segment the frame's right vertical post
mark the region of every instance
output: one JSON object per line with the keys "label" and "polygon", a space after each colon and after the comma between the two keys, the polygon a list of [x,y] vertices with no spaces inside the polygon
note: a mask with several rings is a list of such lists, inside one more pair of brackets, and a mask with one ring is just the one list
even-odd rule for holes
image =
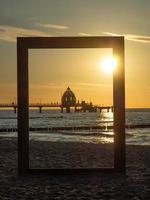
{"label": "frame's right vertical post", "polygon": [[117,57],[118,59],[117,66],[115,70],[114,69],[113,80],[113,95],[114,113],[114,160],[114,166],[116,171],[119,172],[125,173],[126,158],[125,157],[125,71],[124,64],[125,66],[124,55],[124,37],[119,37],[118,39],[117,37],[117,42],[114,43],[113,50],[113,55]]}

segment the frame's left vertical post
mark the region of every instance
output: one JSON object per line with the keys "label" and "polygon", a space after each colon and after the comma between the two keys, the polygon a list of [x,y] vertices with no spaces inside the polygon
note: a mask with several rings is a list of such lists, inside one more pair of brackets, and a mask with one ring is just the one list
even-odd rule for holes
{"label": "frame's left vertical post", "polygon": [[21,174],[26,172],[29,168],[29,111],[28,104],[29,98],[28,79],[28,48],[26,47],[24,39],[20,38],[17,38],[17,92],[18,100],[17,98],[18,104],[18,173]]}

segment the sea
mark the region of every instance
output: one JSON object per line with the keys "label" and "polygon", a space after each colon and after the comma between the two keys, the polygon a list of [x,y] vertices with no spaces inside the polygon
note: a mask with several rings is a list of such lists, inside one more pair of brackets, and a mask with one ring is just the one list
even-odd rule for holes
{"label": "sea", "polygon": [[[61,142],[65,141],[70,142],[75,142],[98,143],[114,143],[114,135],[113,128],[108,128],[113,126],[113,112],[104,110],[103,112],[85,112],[75,113],[72,109],[70,113],[61,113],[59,109],[43,109],[41,114],[37,109],[29,111],[29,124],[30,128],[34,128],[34,131],[30,131],[29,136],[30,140],[51,141],[57,141]],[[150,109],[126,109],[126,125],[128,125],[128,128],[126,128],[126,144],[135,145],[150,145]],[[0,137],[6,137],[8,138],[17,137],[17,131],[7,131],[8,130],[17,128],[17,113],[14,113],[13,110],[0,110],[0,130],[5,129],[5,131],[0,131]],[[133,128],[132,125],[136,125]],[[104,128],[98,128],[102,126]],[[137,125],[141,125],[140,127]]]}

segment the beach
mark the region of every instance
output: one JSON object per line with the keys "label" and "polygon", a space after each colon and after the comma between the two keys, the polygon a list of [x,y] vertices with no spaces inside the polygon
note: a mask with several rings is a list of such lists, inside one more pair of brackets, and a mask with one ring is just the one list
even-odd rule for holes
{"label": "beach", "polygon": [[[19,200],[28,199],[98,199],[150,199],[150,193],[149,184],[150,180],[150,146],[126,145],[126,174],[124,175],[112,173],[95,175],[90,174],[88,175],[54,175],[42,174],[18,176],[17,171],[17,139],[4,137],[0,141],[0,172],[1,176],[0,183],[0,200],[8,199],[11,200],[15,199]],[[30,141],[30,168],[70,168],[68,167],[76,168],[101,167],[113,166],[113,144],[102,144],[100,143],[96,144],[80,142],[69,142],[35,141]]]}

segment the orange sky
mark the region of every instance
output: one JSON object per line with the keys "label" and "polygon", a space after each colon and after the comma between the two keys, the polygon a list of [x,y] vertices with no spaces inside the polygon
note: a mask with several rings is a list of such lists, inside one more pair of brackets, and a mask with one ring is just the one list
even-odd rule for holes
{"label": "orange sky", "polygon": [[111,49],[105,49],[101,50],[93,49],[86,49],[82,50],[78,49],[71,50],[71,49],[61,50],[30,50],[29,64],[30,72],[30,101],[37,101],[39,100],[43,102],[56,101],[60,101],[61,96],[69,85],[76,95],[77,99],[82,100],[91,101],[97,104],[112,104],[112,74],[106,74],[102,71],[101,66],[101,62],[102,58],[111,55]]}

